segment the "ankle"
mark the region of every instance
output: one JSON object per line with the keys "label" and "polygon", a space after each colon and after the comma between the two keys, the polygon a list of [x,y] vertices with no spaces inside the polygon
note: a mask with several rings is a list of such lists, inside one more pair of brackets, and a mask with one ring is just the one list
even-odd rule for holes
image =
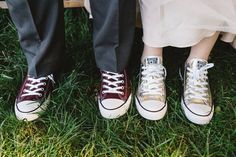
{"label": "ankle", "polygon": [[163,48],[161,48],[151,47],[145,44],[144,47],[143,52],[141,60],[142,58],[142,60],[147,57],[154,56],[162,58],[163,52]]}

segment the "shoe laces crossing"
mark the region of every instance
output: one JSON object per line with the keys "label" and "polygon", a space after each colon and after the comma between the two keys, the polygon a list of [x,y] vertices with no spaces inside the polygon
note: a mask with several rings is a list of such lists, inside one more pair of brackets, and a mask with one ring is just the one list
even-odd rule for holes
{"label": "shoe laces crossing", "polygon": [[151,94],[152,95],[163,95],[163,82],[166,76],[166,70],[164,66],[160,64],[156,65],[154,65],[142,66],[141,69],[142,73],[141,71],[141,91],[140,91],[142,95],[147,95]]}
{"label": "shoe laces crossing", "polygon": [[27,80],[28,80],[26,84],[25,85],[25,89],[23,91],[23,95],[22,93],[21,97],[32,96],[40,96],[40,97],[42,96],[41,92],[45,90],[44,88],[46,84],[47,83],[43,81],[50,79],[54,84],[55,82],[53,78],[53,75],[49,75],[46,77],[42,77],[35,79],[37,78],[32,78],[28,77]]}
{"label": "shoe laces crossing", "polygon": [[194,99],[203,100],[204,102],[207,101],[208,91],[208,75],[207,77],[208,71],[206,71],[214,66],[214,65],[212,62],[201,67],[200,69],[187,67],[187,76],[188,74],[187,81],[188,83],[186,93],[189,99]]}
{"label": "shoe laces crossing", "polygon": [[[103,84],[103,88],[102,92],[103,94],[107,93],[120,94],[122,94],[123,96],[124,92],[120,91],[124,89],[124,86],[120,85],[124,83],[124,74],[115,73],[106,71],[105,70],[103,74],[102,72],[103,82],[104,83],[106,84]],[[121,78],[123,79],[120,79]]]}

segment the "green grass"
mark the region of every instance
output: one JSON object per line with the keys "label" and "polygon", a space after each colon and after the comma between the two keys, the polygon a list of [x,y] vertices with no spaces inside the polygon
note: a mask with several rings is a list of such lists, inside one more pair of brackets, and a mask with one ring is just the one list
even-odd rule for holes
{"label": "green grass", "polygon": [[[68,62],[72,64],[67,65],[56,89],[53,91],[52,100],[46,113],[38,121],[32,122],[20,122],[15,119],[13,106],[15,98],[27,69],[26,61],[19,45],[16,31],[14,26],[10,20],[7,11],[0,10],[0,156],[6,157],[59,156],[116,156],[132,156],[137,157],[148,156],[152,157],[161,156],[168,156],[172,157],[185,156],[227,156],[232,157],[236,155],[236,52],[230,46],[219,41],[216,45],[211,56],[211,61],[215,63],[215,67],[210,72],[212,90],[215,100],[216,110],[212,122],[206,126],[198,126],[191,123],[184,117],[180,107],[180,100],[178,70],[178,66],[183,63],[188,53],[189,49],[183,49],[167,48],[165,55],[165,63],[168,70],[168,77],[166,82],[168,89],[168,102],[169,106],[167,114],[163,120],[154,122],[145,120],[138,115],[134,102],[127,115],[115,120],[106,120],[101,117],[95,97],[95,90],[99,82],[99,78],[98,71],[95,64],[92,46],[91,24],[87,19],[86,13],[82,10],[67,10],[65,13],[66,25],[66,39]],[[139,65],[139,57],[142,51],[141,31],[137,29],[133,53],[130,62],[130,66],[132,70],[133,93],[137,84],[137,76]]]}

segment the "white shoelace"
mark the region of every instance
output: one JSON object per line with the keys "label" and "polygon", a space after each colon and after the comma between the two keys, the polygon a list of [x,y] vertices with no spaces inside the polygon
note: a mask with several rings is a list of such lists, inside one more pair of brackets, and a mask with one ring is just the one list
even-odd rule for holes
{"label": "white shoelace", "polygon": [[150,95],[148,94],[155,95],[163,95],[163,91],[162,86],[163,88],[163,82],[166,76],[166,70],[163,65],[159,64],[158,65],[154,65],[142,66],[142,70],[141,75],[142,75],[141,80],[141,89],[140,93],[143,95]]}
{"label": "white shoelace", "polygon": [[23,93],[21,97],[30,96],[42,96],[42,94],[40,92],[44,91],[44,88],[43,87],[39,88],[40,86],[44,86],[46,85],[45,82],[41,82],[48,79],[49,79],[53,81],[55,84],[55,82],[52,75],[48,75],[47,77],[41,77],[37,79],[33,78],[29,78],[27,79],[31,82],[30,83],[26,83],[26,85],[25,86],[30,88],[28,89],[24,89]]}
{"label": "white shoelace", "polygon": [[[120,86],[119,84],[124,83],[124,79],[121,80],[119,79],[124,77],[124,75],[122,74],[117,73],[109,72],[106,71],[106,72],[102,74],[104,84],[105,83],[107,84],[103,85],[103,94],[107,93],[122,94],[122,95],[125,94],[121,91],[119,91],[124,89],[124,86]],[[111,80],[113,81],[110,81]]]}
{"label": "white shoelace", "polygon": [[192,99],[196,99],[200,100],[207,101],[207,100],[208,92],[207,94],[208,89],[207,84],[208,86],[208,81],[207,83],[208,77],[207,78],[208,71],[206,71],[214,66],[214,64],[212,63],[205,65],[199,69],[194,69],[187,67],[188,82],[188,87],[186,91],[186,94],[189,96],[186,98]]}

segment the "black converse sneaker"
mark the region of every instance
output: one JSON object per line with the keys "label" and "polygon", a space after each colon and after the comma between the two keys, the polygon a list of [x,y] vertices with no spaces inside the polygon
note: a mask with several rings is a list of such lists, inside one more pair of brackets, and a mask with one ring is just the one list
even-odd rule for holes
{"label": "black converse sneaker", "polygon": [[44,112],[49,102],[50,98],[50,94],[53,88],[53,84],[55,83],[53,77],[53,75],[49,75],[45,77],[35,78],[28,76],[26,78],[16,99],[15,104],[15,114],[18,120],[21,120],[32,121],[38,118],[39,118],[40,114]]}
{"label": "black converse sneaker", "polygon": [[209,123],[213,116],[214,108],[212,97],[209,84],[208,81],[208,75],[207,77],[208,71],[206,71],[214,66],[214,64],[213,63],[209,63],[205,60],[201,59],[193,59],[189,61],[191,62],[185,64],[185,67],[182,75],[180,74],[181,77],[183,82],[183,90],[181,102],[181,105],[185,115],[190,121],[196,124],[201,124],[199,125],[207,124]]}
{"label": "black converse sneaker", "polygon": [[167,109],[166,96],[165,79],[166,75],[166,70],[164,66],[162,64],[162,58],[160,57],[153,56],[149,56],[142,61],[140,73],[139,83],[135,99],[137,109],[140,115],[145,118],[149,120],[159,120],[163,118],[166,113]]}

